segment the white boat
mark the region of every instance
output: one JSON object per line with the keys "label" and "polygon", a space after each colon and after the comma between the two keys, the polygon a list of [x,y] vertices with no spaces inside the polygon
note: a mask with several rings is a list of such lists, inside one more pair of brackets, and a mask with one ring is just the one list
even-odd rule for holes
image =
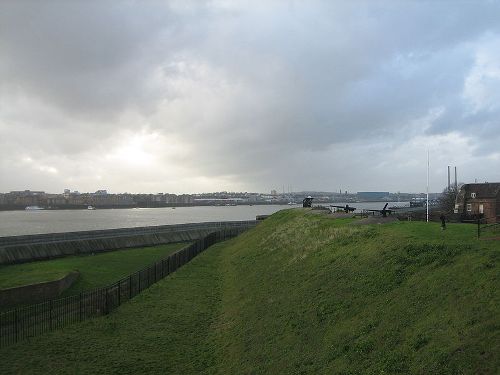
{"label": "white boat", "polygon": [[40,207],[36,205],[32,206],[29,206],[25,207],[25,210],[44,210],[44,208],[42,207]]}
{"label": "white boat", "polygon": [[93,206],[90,205],[86,208],[89,210],[94,210],[97,209]]}

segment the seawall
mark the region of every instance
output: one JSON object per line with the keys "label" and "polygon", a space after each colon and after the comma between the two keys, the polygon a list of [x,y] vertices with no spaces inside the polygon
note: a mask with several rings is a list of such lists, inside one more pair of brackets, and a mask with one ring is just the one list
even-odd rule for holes
{"label": "seawall", "polygon": [[170,243],[191,242],[204,237],[218,230],[237,228],[245,230],[257,225],[257,221],[246,221],[214,222],[142,227],[113,229],[105,230],[73,232],[18,236],[0,237],[0,265],[20,263],[62,257],[72,255],[93,253],[135,247],[151,246]]}

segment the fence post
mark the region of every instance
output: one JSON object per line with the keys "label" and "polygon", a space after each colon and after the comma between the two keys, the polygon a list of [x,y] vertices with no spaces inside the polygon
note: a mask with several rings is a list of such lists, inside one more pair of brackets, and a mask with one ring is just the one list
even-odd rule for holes
{"label": "fence post", "polygon": [[82,292],[80,292],[79,301],[79,317],[80,323],[83,319],[82,302]]}
{"label": "fence post", "polygon": [[53,306],[51,305],[53,305],[52,298],[49,302],[49,329],[52,330],[53,330],[52,313]]}
{"label": "fence post", "polygon": [[105,288],[105,314],[109,314],[109,307],[108,292],[108,288]]}
{"label": "fence post", "polygon": [[130,274],[128,278],[128,290],[129,288],[128,294],[128,298],[130,301],[131,297],[132,292],[131,294],[132,280],[132,274]]}
{"label": "fence post", "polygon": [[14,316],[15,318],[15,322],[14,326],[15,332],[15,341],[17,344],[18,340],[18,307],[17,309],[16,307]]}

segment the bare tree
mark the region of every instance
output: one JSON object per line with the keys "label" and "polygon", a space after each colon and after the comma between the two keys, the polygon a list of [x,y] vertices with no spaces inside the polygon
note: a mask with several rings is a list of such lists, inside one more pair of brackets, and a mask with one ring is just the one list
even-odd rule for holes
{"label": "bare tree", "polygon": [[439,200],[440,209],[444,214],[449,215],[454,213],[456,198],[460,189],[463,184],[459,184],[457,187],[453,186],[444,189],[442,194]]}

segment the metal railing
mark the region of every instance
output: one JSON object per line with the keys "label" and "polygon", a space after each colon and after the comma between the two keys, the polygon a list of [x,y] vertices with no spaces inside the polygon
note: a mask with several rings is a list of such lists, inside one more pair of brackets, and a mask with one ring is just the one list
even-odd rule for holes
{"label": "metal railing", "polygon": [[22,340],[42,334],[68,325],[76,322],[80,322],[98,316],[105,315],[153,284],[175,271],[206,249],[216,243],[236,236],[243,232],[247,227],[224,229],[214,232],[186,247],[160,260],[141,270],[110,285],[75,295],[18,308],[0,313],[0,347],[14,344]]}
{"label": "metal railing", "polygon": [[[489,223],[488,225],[487,220],[493,219],[497,220],[499,218],[495,217],[491,217],[493,218],[484,219],[480,219],[478,222],[478,238],[484,237],[483,238],[483,239],[494,238],[500,238],[500,222]],[[486,221],[486,223],[482,224],[483,221]],[[491,236],[489,237],[485,237],[489,235]]]}
{"label": "metal railing", "polygon": [[482,236],[484,237],[485,233],[490,233],[495,235],[500,238],[500,222],[494,222],[488,224],[488,221],[492,219],[498,220],[498,217],[492,217],[486,218],[482,217],[478,217],[473,219],[462,219],[461,222],[466,223],[475,224],[477,227],[477,236],[478,240]]}

